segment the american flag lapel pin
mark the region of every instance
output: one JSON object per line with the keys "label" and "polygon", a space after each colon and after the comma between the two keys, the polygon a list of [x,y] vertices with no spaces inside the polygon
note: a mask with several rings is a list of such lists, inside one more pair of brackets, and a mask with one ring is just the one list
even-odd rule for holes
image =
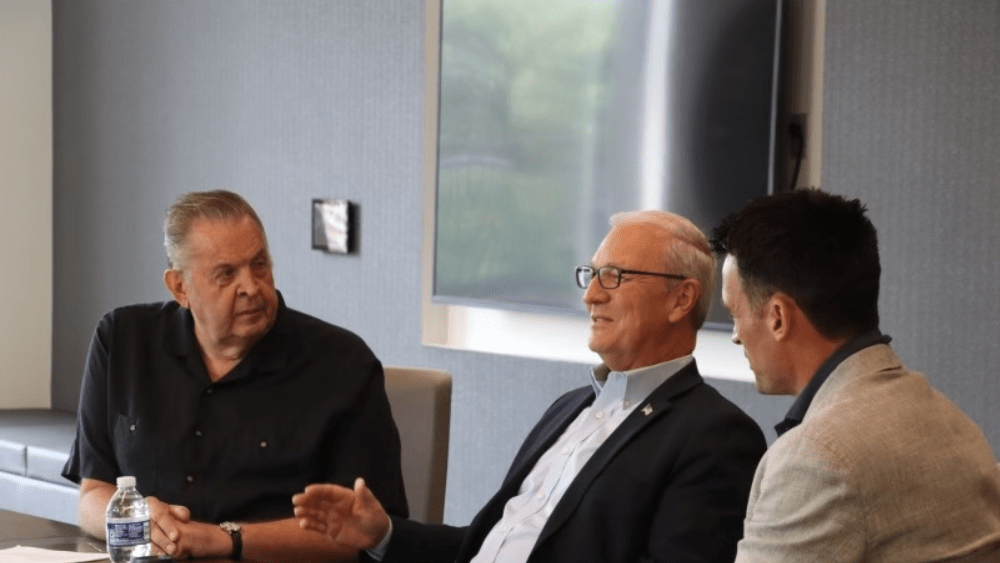
{"label": "american flag lapel pin", "polygon": [[647,404],[641,411],[645,416],[649,416],[653,411],[653,407],[651,405]]}

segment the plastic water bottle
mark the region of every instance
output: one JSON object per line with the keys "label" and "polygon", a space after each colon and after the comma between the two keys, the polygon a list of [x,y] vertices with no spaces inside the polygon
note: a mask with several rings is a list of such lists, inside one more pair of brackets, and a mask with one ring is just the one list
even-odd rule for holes
{"label": "plastic water bottle", "polygon": [[152,551],[150,524],[150,509],[148,503],[137,490],[135,477],[129,476],[117,477],[117,490],[110,500],[106,510],[106,541],[108,554],[113,563],[127,563],[134,557],[150,555]]}

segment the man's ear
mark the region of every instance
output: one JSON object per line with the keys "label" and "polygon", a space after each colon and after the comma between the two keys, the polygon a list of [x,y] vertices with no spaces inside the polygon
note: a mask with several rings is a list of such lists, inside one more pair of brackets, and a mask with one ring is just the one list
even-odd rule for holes
{"label": "man's ear", "polygon": [[167,269],[164,273],[164,284],[173,296],[176,301],[183,307],[188,308],[188,299],[186,293],[186,287],[184,281],[184,277],[181,271],[176,269]]}
{"label": "man's ear", "polygon": [[668,317],[671,323],[677,323],[686,317],[689,317],[692,311],[697,305],[701,292],[700,281],[692,279],[686,279],[679,282],[678,286],[671,291],[672,296],[667,302],[667,306],[671,308]]}
{"label": "man's ear", "polygon": [[796,315],[799,311],[797,305],[791,298],[784,294],[779,292],[774,295],[769,299],[767,312],[766,325],[772,334],[775,340],[782,340],[789,337],[794,327],[797,320]]}

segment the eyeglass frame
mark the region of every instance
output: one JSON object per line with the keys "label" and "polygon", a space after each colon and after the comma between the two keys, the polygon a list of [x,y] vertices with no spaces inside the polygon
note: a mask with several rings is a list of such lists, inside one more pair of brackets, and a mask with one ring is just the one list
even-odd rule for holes
{"label": "eyeglass frame", "polygon": [[[659,273],[625,269],[614,266],[604,266],[596,268],[588,265],[583,265],[576,268],[576,282],[579,288],[583,289],[587,289],[593,280],[597,279],[600,286],[604,289],[609,290],[619,288],[621,283],[623,274],[644,275],[651,275],[676,280],[685,280],[690,277],[678,274]],[[612,287],[606,286],[602,280],[601,271],[617,271],[616,282]],[[585,286],[582,282],[581,274],[588,271],[590,279]]]}

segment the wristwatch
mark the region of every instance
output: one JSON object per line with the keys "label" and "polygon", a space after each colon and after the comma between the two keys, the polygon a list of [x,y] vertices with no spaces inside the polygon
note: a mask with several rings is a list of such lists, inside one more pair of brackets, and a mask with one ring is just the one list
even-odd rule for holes
{"label": "wristwatch", "polygon": [[233,548],[228,558],[233,561],[237,561],[238,562],[242,560],[242,544],[241,527],[239,524],[232,522],[223,522],[219,526],[231,536]]}

